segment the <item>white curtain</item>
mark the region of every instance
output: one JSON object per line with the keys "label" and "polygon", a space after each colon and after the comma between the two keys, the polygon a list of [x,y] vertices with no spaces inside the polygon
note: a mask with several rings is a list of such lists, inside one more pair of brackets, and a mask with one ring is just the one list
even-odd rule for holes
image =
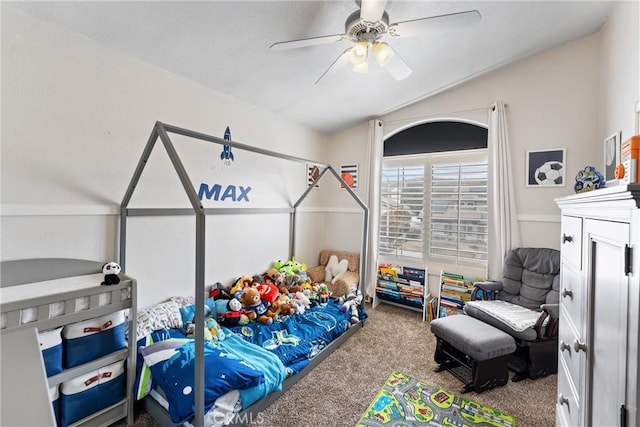
{"label": "white curtain", "polygon": [[366,194],[366,200],[369,210],[369,221],[368,242],[366,271],[368,280],[366,284],[366,294],[373,297],[375,293],[375,284],[377,276],[378,252],[379,236],[378,236],[380,205],[380,185],[384,144],[383,137],[383,126],[381,121],[372,119],[369,123],[369,140],[368,147],[369,167],[368,187]]}
{"label": "white curtain", "polygon": [[519,224],[517,220],[517,214],[514,187],[514,178],[512,172],[510,150],[510,144],[508,135],[506,109],[503,101],[499,101],[490,108],[490,116],[488,134],[488,178],[489,182],[488,191],[489,232],[488,241],[488,277],[492,280],[502,280],[503,261],[507,253],[512,249],[520,247],[521,243]]}

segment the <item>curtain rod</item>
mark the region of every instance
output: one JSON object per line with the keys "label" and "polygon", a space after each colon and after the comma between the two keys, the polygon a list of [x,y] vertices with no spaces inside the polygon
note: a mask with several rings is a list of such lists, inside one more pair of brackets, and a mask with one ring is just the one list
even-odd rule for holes
{"label": "curtain rod", "polygon": [[[436,114],[429,116],[420,116],[400,119],[392,120],[383,120],[384,123],[394,123],[406,121],[414,121],[420,119],[432,118],[462,113],[476,111],[485,110],[490,108],[493,110],[495,109],[495,105],[490,106],[480,107],[477,108],[468,109]],[[505,105],[506,108],[509,105],[505,104]]]}

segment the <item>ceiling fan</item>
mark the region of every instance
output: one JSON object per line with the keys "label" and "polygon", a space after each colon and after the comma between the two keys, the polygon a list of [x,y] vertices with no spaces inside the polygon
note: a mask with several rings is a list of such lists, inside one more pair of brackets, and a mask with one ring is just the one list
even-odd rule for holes
{"label": "ceiling fan", "polygon": [[479,11],[473,10],[422,18],[403,22],[389,23],[389,18],[385,9],[387,0],[356,0],[356,4],[360,4],[360,9],[352,13],[345,22],[345,33],[341,34],[315,37],[274,43],[270,48],[274,50],[285,50],[338,42],[347,40],[354,44],[342,53],[317,80],[316,84],[329,73],[341,68],[349,62],[353,63],[353,71],[367,73],[369,69],[369,57],[371,53],[381,67],[383,67],[397,80],[405,79],[411,74],[412,70],[388,43],[381,39],[387,37],[392,38],[417,36],[433,30],[441,30],[471,26],[479,22],[481,18]]}

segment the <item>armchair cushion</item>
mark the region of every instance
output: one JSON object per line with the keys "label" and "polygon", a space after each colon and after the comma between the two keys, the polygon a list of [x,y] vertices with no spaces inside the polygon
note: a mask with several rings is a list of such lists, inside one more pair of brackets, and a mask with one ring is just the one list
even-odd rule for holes
{"label": "armchair cushion", "polygon": [[[465,304],[464,309],[465,313],[482,321],[500,329],[514,337],[528,341],[534,341],[538,338],[538,333],[535,328],[541,313],[527,308],[504,301],[498,300],[490,300],[488,301],[470,301]],[[546,322],[542,326],[546,326]]]}
{"label": "armchair cushion", "polygon": [[539,309],[543,303],[559,303],[559,287],[560,254],[557,250],[545,248],[519,248],[511,251],[505,259],[503,269],[503,289],[498,295],[498,299],[503,300],[535,310]]}

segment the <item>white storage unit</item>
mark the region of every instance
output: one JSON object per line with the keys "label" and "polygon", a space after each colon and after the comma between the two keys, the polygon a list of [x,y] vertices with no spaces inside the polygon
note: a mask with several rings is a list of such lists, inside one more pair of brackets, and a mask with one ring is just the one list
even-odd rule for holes
{"label": "white storage unit", "polygon": [[557,199],[556,202],[562,211],[562,252],[559,343],[558,397],[556,408],[556,425],[561,426],[590,425],[632,426],[640,423],[638,411],[638,380],[640,375],[638,355],[640,315],[640,260],[638,249],[640,242],[640,185],[616,186]]}
{"label": "white storage unit", "polygon": [[2,383],[0,425],[25,426],[56,426],[51,400],[59,400],[65,385],[73,383],[74,379],[102,371],[112,365],[132,367],[126,369],[126,378],[120,381],[126,385],[117,389],[117,395],[109,396],[102,395],[104,405],[100,405],[100,398],[94,405],[98,409],[73,422],[73,426],[106,426],[126,417],[128,425],[133,423],[133,398],[132,394],[136,360],[135,332],[129,334],[126,348],[119,348],[77,365],[47,377],[38,332],[50,330],[97,319],[124,311],[129,313],[126,324],[128,331],[136,331],[136,280],[121,273],[121,283],[102,287],[102,264],[98,262],[72,259],[28,259],[2,262],[0,266],[1,275],[0,286],[0,334],[2,353],[1,363]]}

